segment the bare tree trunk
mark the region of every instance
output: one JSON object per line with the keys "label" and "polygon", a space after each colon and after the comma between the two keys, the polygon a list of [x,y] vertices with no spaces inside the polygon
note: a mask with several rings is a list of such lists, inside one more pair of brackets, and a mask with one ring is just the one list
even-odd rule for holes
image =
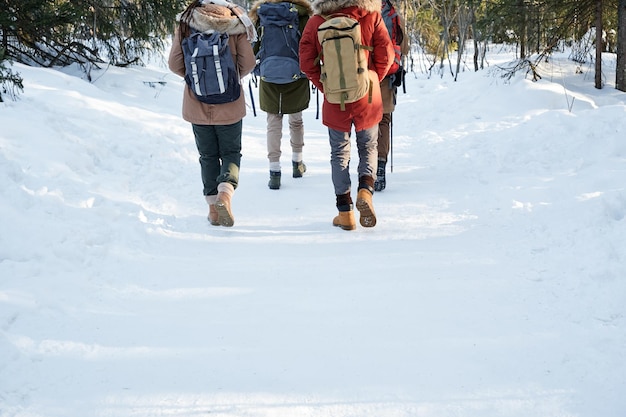
{"label": "bare tree trunk", "polygon": [[602,24],[603,0],[596,0],[595,19],[596,17],[596,38],[595,71],[595,88],[602,89],[602,56],[603,44],[602,40],[603,28]]}
{"label": "bare tree trunk", "polygon": [[618,90],[626,92],[626,0],[619,0],[618,11],[618,25],[617,48],[616,84]]}
{"label": "bare tree trunk", "polygon": [[476,72],[480,69],[478,61],[480,54],[479,47],[480,49],[480,43],[482,36],[477,28],[476,8],[480,7],[482,0],[479,0],[475,6],[473,2],[470,2],[471,15],[470,16],[470,23],[469,27],[471,31],[471,35],[473,40],[474,48],[473,60],[474,70]]}
{"label": "bare tree trunk", "polygon": [[[454,8],[455,0],[447,0],[449,2],[443,1],[440,9],[434,8],[439,11],[439,16],[443,27],[442,36],[442,40],[443,46],[440,64],[441,75],[443,76],[444,61],[447,57],[450,66],[450,70],[452,74],[452,66],[449,54],[450,36],[450,29],[454,21]],[[437,3],[431,0],[431,5],[435,5]]]}
{"label": "bare tree trunk", "polygon": [[476,72],[480,69],[479,66],[478,62],[479,52],[480,45],[478,41],[475,37],[475,34],[474,36],[474,41],[473,39],[474,45],[474,52],[473,57],[474,71]]}
{"label": "bare tree trunk", "polygon": [[520,12],[519,42],[520,52],[520,59],[522,60],[526,58],[527,40],[527,24],[528,18],[524,4],[524,0],[519,0],[517,2]]}
{"label": "bare tree trunk", "polygon": [[457,22],[458,34],[459,38],[458,41],[457,56],[456,71],[454,77],[455,82],[460,71],[461,62],[464,51],[469,28],[472,22],[473,10],[472,8],[465,5],[459,5],[457,13]]}
{"label": "bare tree trunk", "polygon": [[[475,71],[478,71],[480,69],[484,69],[485,58],[487,50],[488,37],[486,35],[487,33],[491,33],[494,27],[487,28],[484,32],[479,32],[476,28],[476,17],[474,13],[472,27],[472,32],[474,39],[475,52],[474,55],[474,63]],[[480,37],[476,34],[480,33]]]}

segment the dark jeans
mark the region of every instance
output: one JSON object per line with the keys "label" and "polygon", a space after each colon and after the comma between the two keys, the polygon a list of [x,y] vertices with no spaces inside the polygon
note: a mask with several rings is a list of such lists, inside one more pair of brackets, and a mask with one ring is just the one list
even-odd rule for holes
{"label": "dark jeans", "polygon": [[199,160],[201,168],[201,174],[203,185],[203,195],[217,195],[217,184],[224,182],[230,182],[236,190],[238,185],[241,155],[242,121],[229,125],[200,125],[192,124],[194,134],[196,143],[200,156]]}

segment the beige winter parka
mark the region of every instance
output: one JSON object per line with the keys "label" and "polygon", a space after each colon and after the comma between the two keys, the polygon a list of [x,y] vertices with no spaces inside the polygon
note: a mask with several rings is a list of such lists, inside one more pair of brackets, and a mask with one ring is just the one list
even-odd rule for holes
{"label": "beige winter parka", "polygon": [[[235,65],[239,72],[240,78],[246,77],[255,67],[255,57],[244,24],[233,13],[228,7],[207,3],[193,10],[189,26],[196,30],[201,31],[213,30],[229,34],[229,44]],[[182,116],[184,120],[193,124],[204,125],[228,125],[240,121],[246,114],[245,96],[243,88],[239,98],[231,103],[217,104],[206,104],[198,101],[189,87],[186,84],[183,95]],[[181,44],[180,24],[176,30],[168,61],[170,70],[181,77],[185,76],[185,66]]]}

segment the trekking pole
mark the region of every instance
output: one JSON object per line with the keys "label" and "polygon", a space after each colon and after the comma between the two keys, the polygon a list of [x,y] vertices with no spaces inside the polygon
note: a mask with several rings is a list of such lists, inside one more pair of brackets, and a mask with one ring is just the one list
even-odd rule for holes
{"label": "trekking pole", "polygon": [[254,117],[256,117],[257,116],[256,111],[254,98],[253,94],[252,83],[252,79],[250,79],[249,82],[249,88],[250,96],[252,107]]}
{"label": "trekking pole", "polygon": [[390,172],[393,172],[393,112],[391,112],[390,115]]}
{"label": "trekking pole", "polygon": [[316,105],[317,103],[316,112],[316,120],[320,119],[319,118],[319,89],[316,89],[318,88],[314,86],[315,91],[316,95]]}
{"label": "trekking pole", "polygon": [[406,94],[406,84],[405,80],[406,72],[405,70],[402,70],[402,81],[403,93]]}
{"label": "trekking pole", "polygon": [[[401,72],[402,82],[401,82],[403,89],[403,93],[406,94],[406,76],[407,72],[406,68],[408,68],[408,61],[409,57],[403,55],[402,59],[402,63],[403,63]],[[411,67],[413,66],[412,63],[412,57],[411,60]]]}

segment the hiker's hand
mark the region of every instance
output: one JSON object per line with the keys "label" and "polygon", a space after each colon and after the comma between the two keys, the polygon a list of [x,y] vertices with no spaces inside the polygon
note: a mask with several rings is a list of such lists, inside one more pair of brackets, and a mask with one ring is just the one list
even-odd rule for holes
{"label": "hiker's hand", "polygon": [[404,67],[400,67],[396,73],[392,74],[390,78],[391,78],[392,84],[397,87],[401,86],[404,76],[405,72],[403,68]]}

